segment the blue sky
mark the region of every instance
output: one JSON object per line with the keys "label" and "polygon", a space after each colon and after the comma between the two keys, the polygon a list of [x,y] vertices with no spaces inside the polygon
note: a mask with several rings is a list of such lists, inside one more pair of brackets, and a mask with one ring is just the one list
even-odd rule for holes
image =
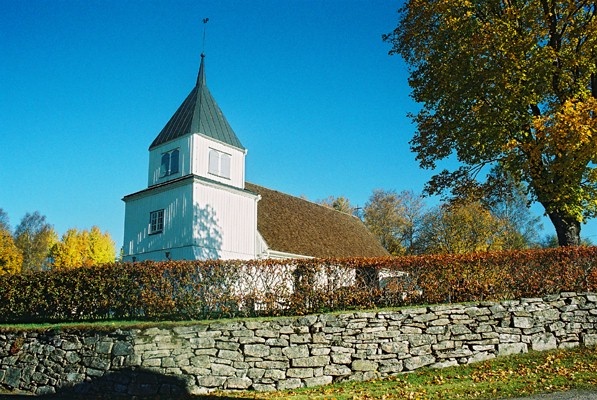
{"label": "blue sky", "polygon": [[[354,205],[363,206],[374,189],[413,190],[419,194],[433,172],[420,170],[408,143],[415,129],[405,114],[418,108],[410,98],[406,67],[400,57],[387,55],[389,47],[380,37],[395,28],[400,0],[259,0],[255,1],[139,0],[0,0],[0,149],[5,167],[0,170],[0,207],[8,213],[13,228],[26,212],[40,211],[61,235],[69,228],[89,229],[93,224],[110,233],[119,247],[122,242],[124,214],[123,196],[147,187],[148,147],[195,84],[202,49],[203,18],[209,18],[205,44],[207,85],[247,151],[247,181],[315,201],[332,195],[348,197]],[[597,236],[596,222],[583,226],[583,236]],[[550,224],[545,223],[545,234],[554,232]]]}

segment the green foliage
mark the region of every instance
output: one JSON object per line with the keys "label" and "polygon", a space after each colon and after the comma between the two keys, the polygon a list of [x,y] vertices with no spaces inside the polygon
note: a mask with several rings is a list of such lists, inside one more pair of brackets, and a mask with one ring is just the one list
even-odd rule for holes
{"label": "green foliage", "polygon": [[498,252],[457,255],[445,255],[375,258],[239,261],[184,261],[123,263],[11,275],[0,275],[0,323],[12,323],[105,320],[184,320],[250,316],[301,315],[328,311],[422,304],[509,299],[540,296],[563,291],[597,291],[597,247],[570,247],[554,249]]}
{"label": "green foliage", "polygon": [[560,246],[579,244],[581,222],[597,215],[597,173],[594,162],[597,158],[597,125],[595,121],[597,110],[597,8],[593,1],[579,0],[520,1],[410,0],[401,8],[398,27],[383,38],[392,44],[391,54],[400,54],[410,66],[410,82],[414,99],[422,104],[422,109],[413,117],[418,129],[410,144],[422,167],[434,169],[438,161],[455,156],[462,165],[458,170],[441,172],[431,180],[426,189],[430,194],[452,189],[460,191],[481,177],[480,171],[487,166],[499,165],[517,181],[527,183],[530,199],[541,203],[555,226]]}

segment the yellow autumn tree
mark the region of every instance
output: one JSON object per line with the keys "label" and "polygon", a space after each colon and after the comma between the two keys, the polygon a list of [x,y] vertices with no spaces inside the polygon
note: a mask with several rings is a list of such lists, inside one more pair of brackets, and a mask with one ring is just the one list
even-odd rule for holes
{"label": "yellow autumn tree", "polygon": [[9,273],[13,274],[21,272],[23,260],[23,257],[20,251],[15,244],[11,232],[5,229],[0,229],[0,275]]}
{"label": "yellow autumn tree", "polygon": [[55,268],[75,268],[79,267],[104,264],[114,262],[115,258],[115,244],[108,232],[102,233],[98,226],[94,226],[89,230],[68,229],[59,242],[54,245],[51,251],[52,265]]}
{"label": "yellow autumn tree", "polygon": [[463,254],[473,252],[482,252],[499,250],[503,249],[508,234],[505,222],[494,216],[478,202],[463,203],[459,203],[443,205],[425,215],[419,239],[419,244],[422,253],[433,254]]}
{"label": "yellow autumn tree", "polygon": [[436,169],[438,161],[453,157],[459,161],[459,167],[442,171],[430,180],[426,192],[435,194],[446,191],[466,192],[461,186],[484,185],[484,170],[497,165],[525,187],[529,200],[539,202],[555,227],[560,245],[579,245],[581,223],[597,215],[597,3],[593,0],[531,0],[509,1],[481,0],[407,0],[400,10],[397,28],[383,38],[393,46],[389,54],[400,54],[409,66],[409,83],[413,90],[413,98],[423,106],[413,117],[417,130],[410,143],[422,168]]}

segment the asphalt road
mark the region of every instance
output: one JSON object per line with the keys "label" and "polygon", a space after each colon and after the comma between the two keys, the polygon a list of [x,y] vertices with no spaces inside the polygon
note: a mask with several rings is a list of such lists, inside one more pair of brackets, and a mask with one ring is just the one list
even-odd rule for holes
{"label": "asphalt road", "polygon": [[511,400],[597,400],[597,391],[577,390],[570,390],[572,391],[561,392],[546,394],[542,394],[516,398]]}

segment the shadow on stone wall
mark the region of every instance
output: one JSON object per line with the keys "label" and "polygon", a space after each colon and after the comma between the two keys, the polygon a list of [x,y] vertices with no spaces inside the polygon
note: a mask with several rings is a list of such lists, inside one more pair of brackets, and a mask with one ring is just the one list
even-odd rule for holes
{"label": "shadow on stone wall", "polygon": [[[116,372],[110,372],[101,377],[79,383],[71,387],[62,387],[52,394],[41,394],[51,388],[50,385],[39,389],[38,395],[33,397],[29,394],[0,394],[0,399],[12,400],[17,399],[40,399],[47,400],[70,399],[177,399],[214,399],[223,400],[231,397],[208,395],[194,395],[189,393],[187,389],[187,379],[194,379],[186,375],[186,378],[169,375],[165,375],[146,370],[123,369]],[[253,398],[252,397],[234,397],[234,399]]]}

